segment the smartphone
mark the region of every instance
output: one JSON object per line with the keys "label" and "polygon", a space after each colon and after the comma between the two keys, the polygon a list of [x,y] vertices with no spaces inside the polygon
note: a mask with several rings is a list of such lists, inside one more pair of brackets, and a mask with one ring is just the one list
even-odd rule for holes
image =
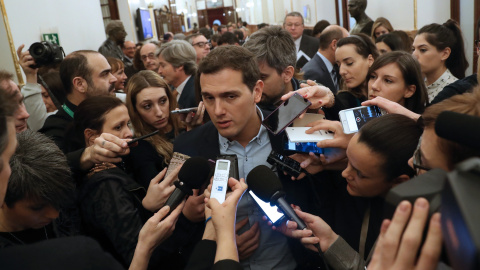
{"label": "smartphone", "polygon": [[215,171],[212,184],[212,189],[210,198],[214,198],[218,200],[220,204],[224,202],[225,201],[225,197],[228,186],[229,173],[230,169],[230,161],[228,160],[221,159],[216,161]]}
{"label": "smartphone", "polygon": [[170,111],[170,114],[185,114],[191,112],[196,112],[198,108],[199,107],[194,107],[190,108],[182,109]]}
{"label": "smartphone", "polygon": [[272,223],[273,225],[277,225],[281,224],[281,223],[285,217],[284,213],[278,211],[278,207],[276,206],[271,206],[270,203],[265,202],[256,196],[252,190],[249,190],[249,193],[267,217]]}
{"label": "smartphone", "polygon": [[335,135],[331,132],[324,130],[319,130],[314,132],[310,134],[308,134],[305,132],[311,128],[309,127],[288,127],[286,128],[286,132],[288,139],[292,142],[317,142],[328,139],[333,139]]}
{"label": "smartphone", "polygon": [[321,148],[317,147],[317,143],[315,142],[291,142],[290,140],[286,139],[285,138],[284,145],[284,150],[288,153],[292,154],[299,153],[307,154],[311,152],[318,155],[323,154],[323,148]]}
{"label": "smartphone", "polygon": [[233,177],[235,179],[239,180],[238,160],[238,158],[236,154],[232,154],[230,155],[223,155],[217,156],[217,160],[222,159],[229,160],[230,162],[230,166],[229,177]]}
{"label": "smartphone", "polygon": [[279,134],[281,132],[288,126],[300,115],[307,110],[311,103],[311,102],[305,99],[297,93],[296,93],[278,107],[269,115],[264,119],[262,123],[269,131],[275,135]]}
{"label": "smartphone", "polygon": [[160,132],[158,131],[160,130],[157,130],[149,134],[136,138],[132,139],[131,141],[127,142],[128,147],[129,146],[135,143],[140,140],[150,137]]}
{"label": "smartphone", "polygon": [[387,113],[376,106],[362,106],[360,107],[343,110],[339,112],[339,117],[342,124],[344,133],[349,134],[358,132],[362,126],[372,119],[379,117]]}

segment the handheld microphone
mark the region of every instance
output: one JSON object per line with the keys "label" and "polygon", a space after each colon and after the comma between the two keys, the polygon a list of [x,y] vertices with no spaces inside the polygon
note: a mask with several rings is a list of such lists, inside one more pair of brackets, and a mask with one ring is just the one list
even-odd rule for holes
{"label": "handheld microphone", "polygon": [[170,212],[174,210],[185,198],[188,195],[193,195],[192,189],[199,189],[206,181],[210,173],[210,167],[209,163],[205,158],[199,157],[193,157],[186,160],[179,172],[178,175],[179,180],[175,181],[174,184],[176,188],[164,204],[170,206]]}
{"label": "handheld microphone", "polygon": [[261,199],[266,202],[270,202],[271,205],[275,205],[280,208],[283,213],[290,219],[296,222],[298,226],[298,229],[303,230],[307,228],[305,224],[297,215],[290,205],[286,202],[284,198],[286,194],[283,190],[283,186],[275,173],[271,169],[264,165],[259,165],[250,171],[247,177],[248,185],[251,190]]}

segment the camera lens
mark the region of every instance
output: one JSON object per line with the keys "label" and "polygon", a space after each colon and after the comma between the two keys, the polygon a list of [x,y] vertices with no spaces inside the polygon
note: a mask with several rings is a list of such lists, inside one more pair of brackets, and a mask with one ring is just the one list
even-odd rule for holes
{"label": "camera lens", "polygon": [[44,49],[42,45],[42,47],[38,46],[39,47],[34,48],[33,53],[36,55],[40,55],[44,53]]}

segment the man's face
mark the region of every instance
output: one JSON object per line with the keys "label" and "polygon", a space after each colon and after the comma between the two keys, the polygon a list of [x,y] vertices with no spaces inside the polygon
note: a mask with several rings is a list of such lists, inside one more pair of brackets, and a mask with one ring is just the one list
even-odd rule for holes
{"label": "man's face", "polygon": [[158,59],[159,58],[155,57],[155,52],[157,48],[156,45],[149,43],[151,44],[146,44],[141,48],[140,53],[141,59],[144,65],[147,70],[152,70],[156,72],[157,72],[159,66]]}
{"label": "man's face", "polygon": [[114,95],[115,85],[114,85],[117,80],[115,76],[113,76],[111,72],[111,68],[108,62],[104,56],[100,54],[88,54],[87,57],[88,64],[91,71],[91,80],[87,81],[88,87],[86,94],[87,94],[87,97],[95,96],[99,96]]}
{"label": "man's face", "polygon": [[282,95],[286,94],[286,84],[282,75],[283,74],[278,74],[277,70],[271,67],[265,62],[259,63],[259,67],[261,75],[261,79],[264,83],[264,86],[261,99],[258,105],[269,106],[273,105],[279,101]]}
{"label": "man's face", "polygon": [[259,80],[252,91],[243,83],[241,71],[236,71],[228,68],[212,74],[200,74],[201,95],[207,111],[213,123],[221,135],[226,138],[240,142],[248,142],[258,133],[259,127],[259,119],[256,110],[256,103],[260,102],[263,87],[263,83]]}
{"label": "man's face", "polygon": [[17,101],[19,105],[17,109],[14,114],[15,124],[15,129],[17,133],[23,132],[24,131],[28,128],[27,124],[27,120],[30,116],[26,109],[24,102],[24,98],[19,89],[16,83],[11,80],[5,81],[7,80],[5,80],[0,83],[3,89],[9,93],[15,93],[15,96]]}
{"label": "man's face", "polygon": [[52,206],[48,203],[44,202],[38,202],[35,200],[24,198],[14,203],[10,209],[5,203],[2,207],[3,214],[14,224],[14,226],[20,230],[33,229],[38,229],[43,227],[49,224],[59,216],[59,211]]}
{"label": "man's face", "polygon": [[197,36],[192,39],[192,45],[194,48],[196,52],[197,58],[197,63],[202,59],[209,53],[210,53],[210,44],[209,44],[207,39],[202,35],[198,36]]}
{"label": "man's face", "polygon": [[183,82],[178,80],[180,80],[181,71],[182,73],[183,71],[184,70],[179,67],[180,68],[175,68],[173,65],[168,62],[167,62],[160,54],[158,58],[159,62],[158,74],[163,77],[164,80],[175,87],[177,87]]}
{"label": "man's face", "polygon": [[123,52],[125,55],[131,59],[135,58],[134,57],[135,51],[136,46],[135,45],[132,41],[125,41],[124,43]]}
{"label": "man's face", "polygon": [[301,17],[293,16],[287,16],[284,23],[284,27],[291,35],[294,40],[296,40],[302,36],[304,28]]}
{"label": "man's face", "polygon": [[350,14],[351,17],[356,17],[361,14],[362,10],[361,11],[361,6],[359,2],[360,1],[354,0],[349,0],[348,3],[348,10]]}
{"label": "man's face", "polygon": [[234,31],[234,27],[233,26],[229,26],[228,28],[228,32],[229,32],[233,33]]}
{"label": "man's face", "polygon": [[7,145],[3,153],[1,153],[1,159],[0,161],[2,164],[0,172],[0,205],[3,204],[8,184],[8,181],[11,174],[11,168],[9,164],[10,159],[16,150],[17,144],[15,125],[15,120],[11,117],[7,117],[7,128],[8,140]]}
{"label": "man's face", "polygon": [[220,34],[224,34],[224,33],[228,32],[228,29],[225,27],[224,26],[221,30]]}

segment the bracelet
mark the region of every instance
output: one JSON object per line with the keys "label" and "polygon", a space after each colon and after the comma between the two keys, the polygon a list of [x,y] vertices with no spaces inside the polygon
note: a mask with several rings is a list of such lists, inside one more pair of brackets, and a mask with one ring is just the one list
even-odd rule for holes
{"label": "bracelet", "polygon": [[205,220],[205,225],[206,227],[207,222],[211,220],[213,218],[211,216],[209,217]]}

